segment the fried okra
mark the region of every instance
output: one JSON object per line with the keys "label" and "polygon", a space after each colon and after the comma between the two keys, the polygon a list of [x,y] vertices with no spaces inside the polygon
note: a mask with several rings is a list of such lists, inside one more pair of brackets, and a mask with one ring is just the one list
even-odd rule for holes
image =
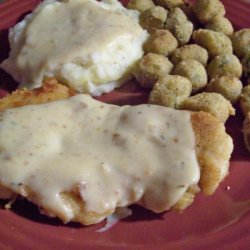
{"label": "fried okra", "polygon": [[193,9],[196,16],[201,23],[204,24],[208,23],[214,16],[224,16],[225,14],[225,9],[223,4],[218,0],[197,0],[194,5]]}
{"label": "fried okra", "polygon": [[231,38],[232,40],[234,52],[239,58],[242,58],[248,54],[250,54],[250,29],[241,29],[233,34]]}
{"label": "fried okra", "polygon": [[194,27],[197,27],[199,24],[199,22],[194,13],[193,8],[193,4],[188,2],[184,2],[182,5],[178,6],[185,14],[189,20],[193,23]]}
{"label": "fried okra", "polygon": [[209,92],[213,92],[218,93],[222,95],[233,104],[235,104],[239,98],[242,90],[242,83],[238,78],[229,76],[224,76],[214,79],[209,83],[208,83],[206,91]]}
{"label": "fried okra", "polygon": [[205,27],[205,29],[213,30],[214,31],[223,33],[228,36],[231,36],[233,34],[234,30],[232,25],[230,21],[226,18],[222,16],[218,15],[218,16],[213,17],[208,23]]}
{"label": "fried okra", "polygon": [[228,119],[230,115],[235,115],[235,111],[230,102],[220,94],[216,93],[208,93],[204,92],[190,97],[183,101],[179,108],[192,111],[202,111],[210,113],[223,123]]}
{"label": "fried okra", "polygon": [[154,0],[154,1],[156,4],[157,5],[161,6],[165,8],[169,9],[180,6],[181,5],[184,3],[184,0]]}
{"label": "fried okra", "polygon": [[190,59],[182,61],[178,64],[177,64],[173,72],[173,74],[178,75],[185,77],[190,80],[190,81],[192,84],[192,91],[193,93],[196,92],[206,86],[207,82],[207,74],[205,69],[203,65],[197,61]]}
{"label": "fried okra", "polygon": [[167,17],[167,10],[160,6],[154,6],[141,13],[140,18],[140,25],[144,28],[148,30],[149,32],[153,30],[154,29],[160,29],[164,28],[164,25],[166,21]]}
{"label": "fried okra", "polygon": [[250,85],[246,86],[245,86],[242,91],[240,98],[240,106],[242,111],[244,115],[244,116],[248,116],[247,115],[250,111]]}
{"label": "fried okra", "polygon": [[172,71],[173,67],[173,65],[168,59],[168,58],[162,55],[152,53],[148,53],[150,54],[145,55],[139,62],[136,68],[135,67],[134,75],[137,80],[142,87],[147,88],[152,88],[155,82],[161,77],[168,74]]}
{"label": "fried okra", "polygon": [[187,98],[191,95],[192,85],[190,81],[186,78],[180,76],[172,75],[166,75],[158,80],[154,86],[150,94],[149,101],[149,103],[154,104],[160,105],[173,108],[179,108],[180,104]]}
{"label": "fried okra", "polygon": [[179,44],[179,45],[183,45],[187,43],[190,39],[193,31],[193,25],[187,18],[183,11],[179,8],[174,8],[170,10],[166,23],[165,28],[172,32],[172,33],[176,38]]}
{"label": "fried okra", "polygon": [[143,12],[152,7],[155,6],[154,2],[151,0],[130,0],[127,6],[128,9],[134,9],[140,11],[138,12]]}
{"label": "fried okra", "polygon": [[211,79],[222,76],[230,76],[240,78],[242,74],[242,66],[239,60],[235,55],[231,54],[226,54],[228,55],[221,55],[217,56],[212,60],[208,66],[207,70],[209,78]]}
{"label": "fried okra", "polygon": [[146,53],[150,52],[160,54],[167,56],[177,48],[178,44],[177,40],[176,39],[170,31],[162,29],[157,29],[159,30],[154,30],[151,34],[149,38],[144,45],[144,49]]}
{"label": "fried okra", "polygon": [[190,59],[195,60],[199,62],[205,67],[206,67],[208,59],[208,54],[207,50],[198,45],[194,44],[189,44],[191,45],[186,45],[177,49],[173,51],[170,57],[171,62],[175,65],[184,60]]}
{"label": "fried okra", "polygon": [[233,50],[232,45],[232,43],[229,37],[222,33],[204,29],[199,29],[195,31],[194,31],[192,36],[194,41],[201,46],[207,49],[209,56],[212,58],[218,55],[227,54],[232,54]]}

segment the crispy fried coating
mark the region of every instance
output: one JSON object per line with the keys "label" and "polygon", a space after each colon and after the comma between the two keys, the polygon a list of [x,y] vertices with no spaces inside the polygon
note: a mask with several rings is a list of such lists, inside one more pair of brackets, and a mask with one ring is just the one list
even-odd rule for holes
{"label": "crispy fried coating", "polygon": [[215,93],[202,92],[202,93],[197,94],[186,99],[181,103],[180,108],[183,109],[193,111],[202,111],[207,112],[211,114],[223,123],[228,119],[230,115],[235,115],[235,111],[233,107],[229,101],[223,96],[221,94]]}
{"label": "crispy fried coating", "polygon": [[156,81],[161,77],[168,74],[172,71],[173,67],[173,65],[168,59],[168,58],[162,55],[152,53],[148,53],[140,60],[135,68],[133,73],[138,82],[142,87],[147,88],[152,88]]}
{"label": "crispy fried coating", "polygon": [[144,49],[147,53],[152,52],[152,53],[161,54],[167,56],[177,48],[178,44],[177,40],[176,39],[172,33],[170,31],[162,29],[157,29],[152,32],[149,38],[144,45]]}
{"label": "crispy fried coating", "polygon": [[163,7],[159,6],[154,6],[141,13],[140,18],[140,25],[144,28],[148,30],[149,32],[154,30],[155,29],[161,29],[164,27],[164,23],[166,22],[168,12]]}
{"label": "crispy fried coating", "polygon": [[186,1],[182,5],[178,6],[183,11],[187,17],[193,24],[194,28],[197,28],[199,26],[199,22],[196,16],[195,17],[194,8],[194,4]]}
{"label": "crispy fried coating", "polygon": [[[200,189],[207,195],[211,195],[227,174],[229,166],[229,160],[233,147],[231,138],[226,134],[224,125],[211,115],[204,112],[199,112],[195,113],[192,113],[191,119],[196,139],[196,151],[197,157],[201,170],[201,177],[198,185],[191,186],[178,202],[171,208],[179,211],[184,209],[193,202],[195,195]],[[42,88],[31,90],[19,90],[1,100],[1,111],[8,108],[31,104],[37,104],[69,97],[73,95],[74,93],[66,87],[59,84],[54,80],[48,80]],[[88,225],[96,223],[114,212],[114,211],[107,210],[104,214],[97,214],[92,212],[88,212],[85,207],[84,201],[80,198],[79,191],[76,183],[76,188],[73,190],[63,192],[60,195],[65,204],[73,209],[74,216],[72,221]],[[18,194],[25,197],[39,206],[40,205],[35,193],[27,187],[21,186]],[[65,222],[68,222],[63,214],[58,213],[58,211],[53,211],[48,208],[44,207],[42,209],[48,216],[56,216]],[[0,198],[10,198],[10,190],[6,190],[5,187],[0,187]]]}
{"label": "crispy fried coating", "polygon": [[234,52],[239,58],[243,58],[245,56],[250,53],[250,29],[242,29],[238,31],[237,31],[233,34],[231,38],[232,40],[233,48]]}
{"label": "crispy fried coating", "polygon": [[143,12],[148,9],[156,5],[154,3],[152,0],[130,0],[127,6],[128,9],[134,9],[140,11],[138,12]]}
{"label": "crispy fried coating", "polygon": [[170,59],[173,64],[176,65],[181,61],[190,59],[195,60],[199,62],[205,67],[207,66],[208,57],[208,53],[207,50],[196,44],[190,44],[182,47],[180,47],[173,51],[170,56]]}
{"label": "crispy fried coating", "polygon": [[173,8],[175,9],[171,9],[168,16],[165,27],[166,29],[170,30],[177,40],[179,44],[179,45],[183,45],[189,42],[190,39],[193,31],[193,25],[187,18],[183,11],[179,8]]}
{"label": "crispy fried coating", "polygon": [[175,75],[166,75],[166,76],[159,78],[152,90],[149,97],[149,103],[154,104],[160,105],[173,108],[179,108],[179,107],[184,100],[190,96],[192,89],[192,83],[186,78],[181,76]]}
{"label": "crispy fried coating", "polygon": [[184,3],[184,0],[154,0],[154,1],[157,5],[162,6],[165,8],[169,9],[180,6],[181,5]]}
{"label": "crispy fried coating", "polygon": [[194,31],[192,37],[195,42],[196,43],[201,46],[207,49],[210,58],[213,58],[218,55],[231,54],[232,54],[233,50],[232,43],[229,37],[222,33],[213,31],[211,30],[203,29],[199,29]]}
{"label": "crispy fried coating", "polygon": [[243,86],[241,81],[238,78],[234,77],[227,76],[223,76],[212,80],[207,86],[206,91],[209,92],[213,92],[218,93],[222,95],[233,104],[235,104],[238,100],[240,96],[242,89]]}
{"label": "crispy fried coating", "polygon": [[239,60],[235,55],[231,54],[224,54],[226,55],[221,55],[217,56],[212,60],[208,66],[207,71],[208,75],[210,79],[217,78],[223,76],[229,76],[233,77],[240,78],[242,74],[242,66]]}
{"label": "crispy fried coating", "polygon": [[192,92],[194,93],[205,87],[207,83],[207,75],[206,70],[202,64],[196,60],[188,59],[189,60],[184,60],[177,64],[174,69],[173,74],[178,75],[185,77],[190,80],[190,81],[192,84]]}
{"label": "crispy fried coating", "polygon": [[57,80],[53,79],[47,79],[41,87],[33,90],[31,91],[27,89],[23,89],[17,90],[10,95],[8,95],[2,99],[0,99],[0,111],[4,110],[7,108],[11,108],[16,107],[33,104],[39,104],[44,103],[55,100],[64,99],[75,94],[75,92],[64,85],[58,84]]}
{"label": "crispy fried coating", "polygon": [[249,77],[250,75],[250,51],[249,53],[244,56],[244,57],[241,61],[241,62],[243,69],[243,73],[245,77]]}
{"label": "crispy fried coating", "polygon": [[226,18],[222,16],[218,15],[218,16],[213,17],[205,27],[205,29],[213,30],[214,31],[223,33],[228,36],[231,36],[233,34],[234,30],[231,22]]}
{"label": "crispy fried coating", "polygon": [[211,115],[207,113],[203,112],[197,112],[192,114],[192,123],[195,134],[196,140],[196,152],[198,160],[201,170],[201,177],[199,182],[199,186],[203,192],[207,195],[211,195],[215,190],[227,174],[229,165],[229,160],[233,147],[232,140],[230,136],[226,134],[224,125],[217,119]]}
{"label": "crispy fried coating", "polygon": [[194,12],[196,15],[196,16],[201,23],[205,24],[211,20],[214,16],[224,16],[225,14],[225,10],[224,6],[220,0],[197,0],[194,5]]}

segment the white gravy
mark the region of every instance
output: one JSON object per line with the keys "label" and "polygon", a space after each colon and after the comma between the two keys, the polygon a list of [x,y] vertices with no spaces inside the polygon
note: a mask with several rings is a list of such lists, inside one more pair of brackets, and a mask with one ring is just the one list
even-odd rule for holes
{"label": "white gravy", "polygon": [[161,212],[167,210],[177,202],[189,186],[198,182],[200,173],[195,151],[195,138],[190,118],[190,113],[186,111],[179,111],[159,106],[146,104],[135,106],[117,106],[103,103],[95,100],[87,95],[80,94],[68,99],[37,105],[32,105],[10,109],[0,113],[0,184],[18,193],[20,184],[30,188],[37,198],[39,205],[44,206],[65,215],[69,221],[72,217],[72,212],[64,203],[60,197],[60,193],[72,190],[78,185],[81,197],[85,201],[87,210],[100,213],[120,207],[125,207],[133,203],[138,203],[156,212]]}
{"label": "white gravy", "polygon": [[124,9],[119,2],[110,0],[100,2],[93,0],[62,0],[64,1],[47,0],[40,4],[30,16],[10,30],[10,43],[11,47],[10,58],[4,61],[1,67],[11,73],[16,80],[21,83],[20,87],[32,88],[41,86],[44,77],[53,77],[68,85],[82,93],[96,93],[109,92],[115,87],[120,86],[122,82],[130,76],[133,66],[143,55],[142,43],[147,39],[147,32],[140,27],[139,22],[139,15],[136,11]]}

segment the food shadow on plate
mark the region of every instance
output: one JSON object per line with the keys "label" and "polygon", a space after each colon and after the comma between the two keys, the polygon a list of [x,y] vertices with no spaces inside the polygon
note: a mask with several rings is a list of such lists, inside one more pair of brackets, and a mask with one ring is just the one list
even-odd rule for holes
{"label": "food shadow on plate", "polygon": [[[5,70],[0,69],[0,90],[4,90],[2,91],[4,92],[0,91],[0,98],[7,94],[8,92],[12,92],[13,91],[17,88],[18,84],[9,74],[4,71]],[[9,30],[7,29],[3,29],[1,30],[0,31],[0,63],[7,58],[9,54],[10,48],[8,37]],[[19,16],[16,23],[17,23],[23,20],[25,16],[26,16],[31,13],[31,11],[27,11]]]}
{"label": "food shadow on plate", "polygon": [[[59,219],[51,217],[41,214],[41,213],[37,207],[37,206],[26,200],[22,198],[18,198],[11,206],[10,212],[15,213],[15,214],[31,221],[43,224],[60,227],[63,226],[73,228],[82,228],[86,227],[78,223],[71,222],[67,224],[62,223]],[[138,221],[146,221],[159,220],[163,220],[163,217],[164,213],[161,213],[157,214],[142,207],[137,205],[133,205],[132,207],[131,205],[132,212],[133,210],[132,215],[122,220],[128,223]],[[10,201],[4,200],[0,200],[0,208],[4,208],[4,206]]]}
{"label": "food shadow on plate", "polygon": [[109,93],[105,93],[98,97],[94,98],[98,100],[106,103],[118,105],[120,106],[125,105],[138,105],[143,103],[147,103],[149,95],[149,90],[144,88],[140,86],[134,78],[132,78],[132,79],[123,84],[121,87],[115,89],[111,92]]}
{"label": "food shadow on plate", "polygon": [[162,220],[164,219],[163,216],[166,212],[159,213],[155,213],[149,210],[138,205],[133,205],[129,208],[132,210],[132,215],[124,219],[123,220],[123,221],[130,222],[143,221]]}
{"label": "food shadow on plate", "polygon": [[231,161],[249,161],[250,157],[250,153],[247,150],[244,143],[243,134],[243,130],[242,132],[243,126],[243,121],[244,119],[242,114],[241,113],[239,105],[237,105],[236,108],[237,113],[236,116],[230,117],[226,124],[226,127],[227,131],[232,138],[233,140],[234,145],[234,149],[232,154]]}
{"label": "food shadow on plate", "polygon": [[[10,92],[14,90],[18,85],[18,83],[7,73],[4,70],[0,69],[0,88],[5,91],[8,92]],[[10,49],[8,39],[8,30],[6,29],[0,31],[0,63],[8,57]]]}
{"label": "food shadow on plate", "polygon": [[[41,213],[37,207],[37,206],[26,200],[22,198],[18,198],[11,206],[11,212],[17,214],[17,215],[37,223],[45,224],[58,227],[65,226],[73,228],[80,228],[84,227],[80,224],[71,222],[67,224],[63,224],[59,219],[51,217],[41,214]],[[0,200],[0,208],[2,208],[9,202],[5,200]]]}

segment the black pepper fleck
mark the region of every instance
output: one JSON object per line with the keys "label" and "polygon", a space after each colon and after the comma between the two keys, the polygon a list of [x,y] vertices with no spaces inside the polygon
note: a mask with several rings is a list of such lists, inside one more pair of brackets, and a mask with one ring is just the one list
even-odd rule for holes
{"label": "black pepper fleck", "polygon": [[184,188],[186,186],[184,185],[178,185],[178,188]]}
{"label": "black pepper fleck", "polygon": [[165,136],[164,135],[160,135],[160,138],[163,140],[165,140]]}

